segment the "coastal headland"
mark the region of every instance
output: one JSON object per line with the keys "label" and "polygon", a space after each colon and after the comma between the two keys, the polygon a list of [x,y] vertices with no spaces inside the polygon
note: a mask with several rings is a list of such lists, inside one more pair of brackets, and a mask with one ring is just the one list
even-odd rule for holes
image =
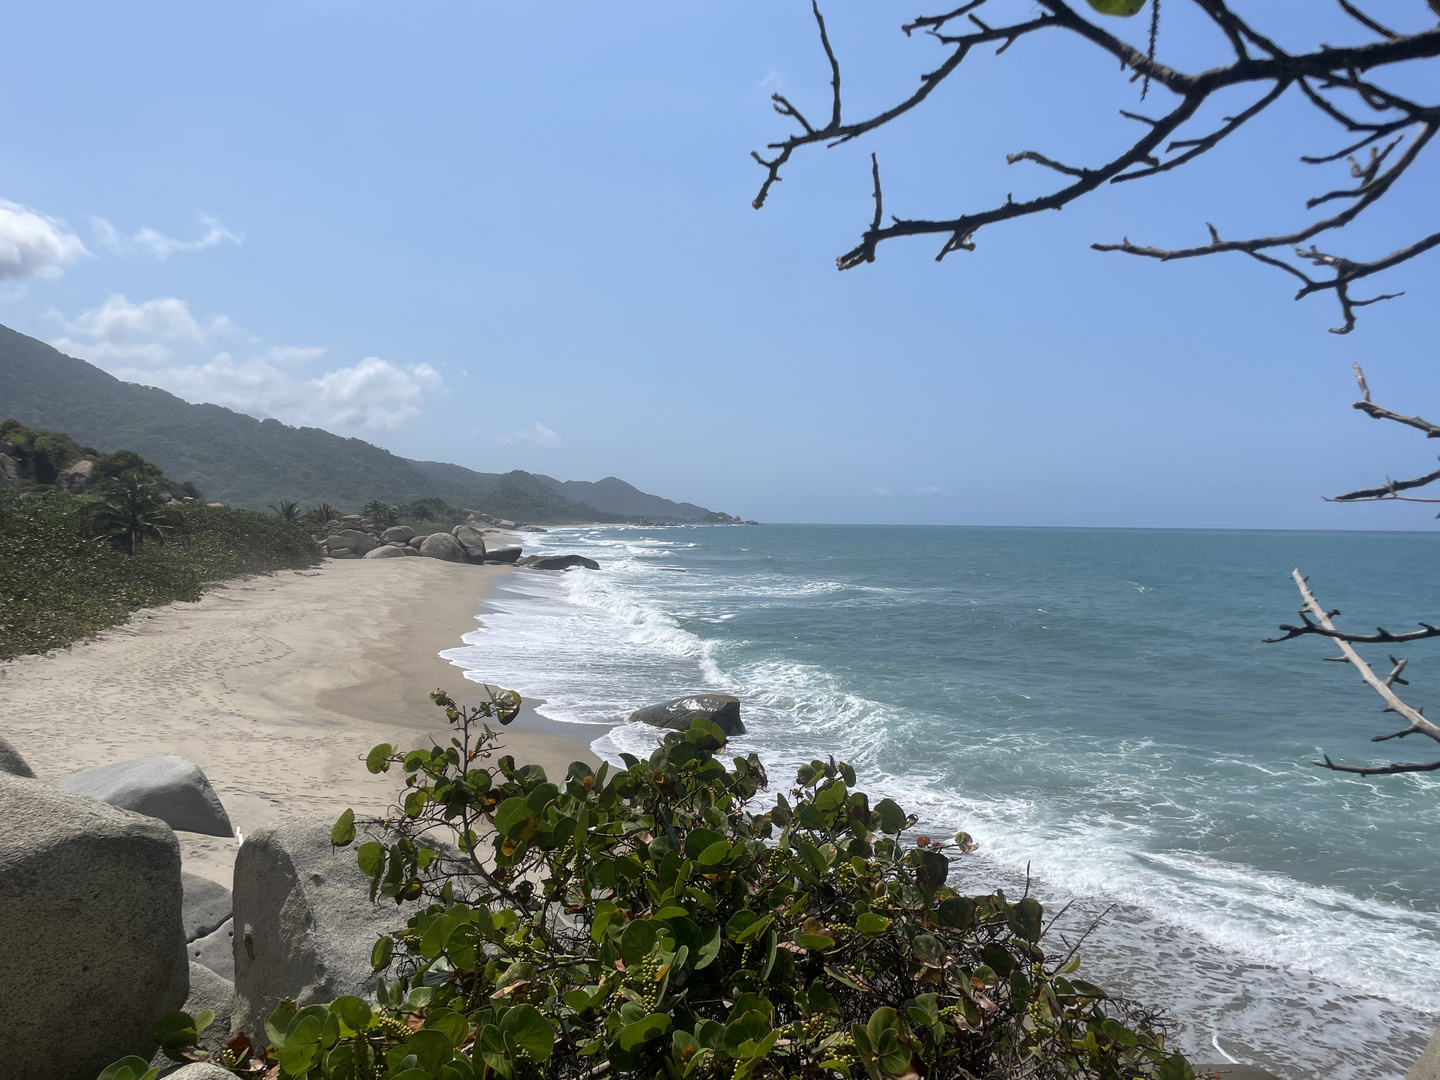
{"label": "coastal headland", "polygon": [[[42,779],[54,780],[73,772],[158,753],[178,754],[200,765],[241,834],[303,812],[379,814],[396,798],[401,777],[368,774],[363,757],[377,743],[416,746],[449,739],[448,727],[427,694],[442,687],[460,701],[476,698],[484,691],[437,654],[461,643],[496,577],[511,572],[511,567],[462,565],[422,558],[325,562],[317,568],[230,581],[212,589],[199,601],[137,611],[127,623],[47,655],[24,656],[0,665],[4,734]],[[522,717],[503,733],[504,752],[561,777],[573,759],[599,764],[586,747]],[[185,869],[229,886],[237,845],[235,839],[180,833]]]}

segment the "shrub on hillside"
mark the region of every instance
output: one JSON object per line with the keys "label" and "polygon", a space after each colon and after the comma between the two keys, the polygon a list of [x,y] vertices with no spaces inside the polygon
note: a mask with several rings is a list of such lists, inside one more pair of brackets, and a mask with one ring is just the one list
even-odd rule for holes
{"label": "shrub on hillside", "polygon": [[251,511],[195,504],[170,506],[175,528],[164,545],[145,544],[133,556],[95,536],[93,502],[58,492],[25,496],[0,491],[0,659],[55,648],[125,620],[133,610],[178,600],[197,601],[208,585],[228,578],[313,565],[319,560],[313,541],[297,526]]}
{"label": "shrub on hillside", "polygon": [[[1168,1051],[1157,1019],[1077,977],[1078,956],[1047,939],[1043,908],[1033,897],[962,896],[947,884],[951,859],[975,848],[970,838],[901,840],[915,820],[888,798],[872,806],[847,765],[817,761],[800,769],[791,792],[764,809],[756,801],[768,778],[755,754],[723,764],[724,734],[707,720],[669,734],[646,762],[625,754],[623,770],[574,764],[560,784],[504,755],[484,719],[509,720],[519,706],[514,695],[468,710],[436,692],[456,731],[448,746],[406,751],[378,745],[366,762],[372,772],[401,771],[407,777],[401,802],[384,820],[359,823],[348,810],[335,825],[334,843],[354,844],[373,897],[418,905],[405,928],[376,942],[374,967],[391,972],[374,1008],[355,996],[301,1008],[283,1000],[261,1031],[235,1037],[218,1062],[243,1075],[400,1080],[596,1080],[603,1076],[670,1080],[913,1080],[1055,1078],[1194,1080],[1189,1063]],[[198,1025],[173,1013],[156,1030],[173,1055],[197,1041]]]}

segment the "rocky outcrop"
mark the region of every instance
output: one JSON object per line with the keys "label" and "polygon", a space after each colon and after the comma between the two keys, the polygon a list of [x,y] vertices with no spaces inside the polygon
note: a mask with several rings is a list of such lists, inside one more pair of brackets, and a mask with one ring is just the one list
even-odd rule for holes
{"label": "rocky outcrop", "polygon": [[0,774],[10,775],[28,778],[33,778],[34,774],[27,762],[4,738],[0,735]]}
{"label": "rocky outcrop", "polygon": [[228,918],[211,933],[187,943],[187,956],[191,964],[198,964],[226,979],[233,981],[235,974],[234,941],[235,934],[233,918]]}
{"label": "rocky outcrop", "polygon": [[1440,1080],[1440,1028],[1437,1028],[1420,1057],[1406,1074],[1405,1080]]}
{"label": "rocky outcrop", "polygon": [[523,549],[519,547],[508,547],[487,550],[484,562],[491,564],[516,564],[521,557]]}
{"label": "rocky outcrop", "polygon": [[677,730],[687,730],[693,718],[702,717],[715,723],[727,736],[745,733],[746,729],[741,719],[739,699],[731,695],[715,694],[697,694],[674,699],[633,712],[629,718],[631,722],[639,722]]}
{"label": "rocky outcrop", "polygon": [[222,804],[200,767],[177,755],[158,754],[72,774],[56,782],[56,786],[66,791],[87,796],[118,807],[160,819],[175,829],[217,836],[234,836],[234,831]]}
{"label": "rocky outcrop", "polygon": [[391,545],[387,544],[372,549],[365,553],[364,558],[369,559],[404,558],[407,553],[407,549],[401,545]]}
{"label": "rocky outcrop", "polygon": [[20,463],[17,455],[13,453],[10,444],[4,442],[0,447],[0,490],[19,490],[21,483]]}
{"label": "rocky outcrop", "polygon": [[211,934],[232,916],[233,902],[231,890],[220,884],[198,875],[186,872],[182,874],[182,922],[186,943]]}
{"label": "rocky outcrop", "polygon": [[448,533],[433,533],[423,538],[419,551],[421,556],[452,562],[467,562],[466,552],[457,539]]}
{"label": "rocky outcrop", "polygon": [[235,1073],[208,1062],[193,1062],[165,1075],[164,1080],[234,1080]]}
{"label": "rocky outcrop", "polygon": [[354,553],[362,556],[369,551],[379,546],[381,542],[367,533],[356,529],[342,529],[326,538],[326,545],[330,550],[345,548]]}
{"label": "rocky outcrop", "polygon": [[482,532],[478,529],[470,525],[457,525],[452,530],[452,534],[470,559],[474,561],[482,561],[486,556],[486,550]]}
{"label": "rocky outcrop", "polygon": [[385,528],[381,535],[381,540],[386,543],[406,543],[415,536],[415,530],[409,526],[397,525]]}
{"label": "rocky outcrop", "polygon": [[402,925],[407,917],[391,904],[372,904],[369,899],[369,878],[358,869],[354,849],[335,849],[329,841],[334,817],[296,816],[282,825],[257,829],[238,851],[234,872],[235,966],[236,1007],[234,1030],[263,1038],[264,1020],[282,996],[293,997],[300,1006],[352,994],[373,1000],[376,977],[371,973],[370,953],[379,934]]}
{"label": "rocky outcrop", "polygon": [[56,483],[59,488],[72,494],[82,494],[92,486],[94,478],[95,461],[88,458],[81,458],[69,464],[58,473]]}
{"label": "rocky outcrop", "polygon": [[131,1053],[147,1058],[155,1048],[148,1031],[156,1019],[188,999],[188,966],[182,932],[180,850],[175,835],[163,822],[72,794],[37,780],[0,774],[0,938],[6,955],[0,967],[0,1028],[5,1076],[54,1080],[92,1080],[109,1064]]}
{"label": "rocky outcrop", "polygon": [[517,559],[517,565],[532,568],[546,570],[566,570],[572,567],[581,567],[591,570],[600,570],[599,564],[595,561],[582,556],[572,554],[561,556],[529,556]]}

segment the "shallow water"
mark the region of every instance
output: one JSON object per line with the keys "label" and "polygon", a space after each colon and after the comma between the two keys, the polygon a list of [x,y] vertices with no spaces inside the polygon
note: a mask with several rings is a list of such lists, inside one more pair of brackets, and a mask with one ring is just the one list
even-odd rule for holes
{"label": "shallow water", "polygon": [[[1181,1045],[1198,1060],[1241,1059],[1293,1078],[1401,1077],[1440,1017],[1440,780],[1435,773],[1365,779],[1322,771],[1311,764],[1324,751],[1341,760],[1423,760],[1437,749],[1408,740],[1373,745],[1368,738],[1398,726],[1348,667],[1322,662],[1328,648],[1318,639],[1259,645],[1300,603],[1288,571],[1299,565],[1345,628],[1411,627],[1440,608],[1440,545],[1431,534],[769,526],[764,527],[558,530],[540,538],[538,551],[580,551],[601,561],[601,572],[512,574],[485,603],[482,625],[447,655],[474,675],[547,700],[542,712],[558,721],[621,722],[633,708],[698,688],[739,694],[749,732],[734,748],[760,753],[778,787],[797,763],[830,753],[855,765],[867,790],[893,795],[936,832],[965,827],[983,846],[961,869],[975,891],[1022,880],[1028,868],[1049,907],[1075,900],[1065,926],[1075,932],[1109,909],[1083,952],[1092,977],[1169,1008],[1181,1025]],[[1436,682],[1440,646],[1410,646],[1410,700],[1422,705]],[[649,753],[656,732],[622,723],[594,746],[600,754]]]}

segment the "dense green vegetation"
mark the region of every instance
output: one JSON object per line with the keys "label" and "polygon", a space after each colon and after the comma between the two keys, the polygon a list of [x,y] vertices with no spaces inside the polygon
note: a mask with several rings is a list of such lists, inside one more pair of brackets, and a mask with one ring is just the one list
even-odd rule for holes
{"label": "dense green vegetation", "polygon": [[141,542],[133,555],[98,534],[94,509],[103,502],[57,492],[28,495],[0,491],[0,659],[56,648],[125,620],[133,610],[179,600],[196,601],[209,584],[233,577],[315,565],[318,560],[315,545],[303,529],[271,515],[200,504],[172,504],[167,509],[175,520],[166,542]]}
{"label": "dense green vegetation", "polygon": [[[917,820],[888,798],[872,807],[847,764],[817,761],[800,768],[787,798],[758,802],[768,777],[754,753],[724,765],[725,735],[707,720],[670,734],[645,762],[626,754],[622,770],[574,763],[560,783],[502,756],[486,719],[510,720],[520,705],[514,694],[467,709],[436,691],[455,731],[449,746],[407,750],[377,745],[367,759],[369,771],[405,774],[403,798],[385,819],[360,822],[348,809],[333,827],[332,842],[355,849],[374,899],[414,904],[407,926],[374,945],[378,1007],[352,996],[302,1008],[282,999],[261,1032],[236,1034],[214,1060],[238,1074],[321,1080],[771,1080],[1195,1080],[1189,1062],[1168,1050],[1160,1018],[1079,978],[1079,954],[1049,939],[1044,911],[1036,898],[960,894],[948,884],[951,861],[976,847],[968,836],[905,839]],[[210,1017],[170,1013],[154,1029],[167,1054],[184,1060]],[[108,1069],[103,1080],[146,1077],[147,1062],[133,1057]]]}

